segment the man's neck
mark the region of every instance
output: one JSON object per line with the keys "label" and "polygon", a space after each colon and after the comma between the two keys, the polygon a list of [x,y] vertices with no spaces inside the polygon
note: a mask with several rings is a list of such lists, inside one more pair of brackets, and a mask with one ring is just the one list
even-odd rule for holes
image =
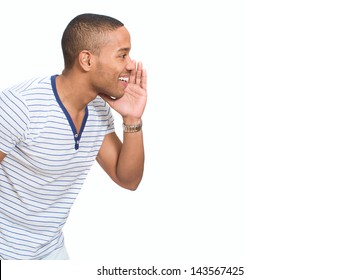
{"label": "man's neck", "polygon": [[56,77],[56,88],[60,99],[63,104],[69,112],[76,115],[83,112],[88,104],[97,97],[96,93],[90,90],[90,86],[82,79],[76,75],[70,73],[64,74],[64,73]]}

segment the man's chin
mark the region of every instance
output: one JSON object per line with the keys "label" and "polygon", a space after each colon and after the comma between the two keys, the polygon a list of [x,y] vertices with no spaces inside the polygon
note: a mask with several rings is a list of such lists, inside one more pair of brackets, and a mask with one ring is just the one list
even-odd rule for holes
{"label": "man's chin", "polygon": [[123,94],[119,96],[115,95],[112,95],[104,93],[100,93],[100,95],[102,95],[114,100],[120,99],[123,95]]}

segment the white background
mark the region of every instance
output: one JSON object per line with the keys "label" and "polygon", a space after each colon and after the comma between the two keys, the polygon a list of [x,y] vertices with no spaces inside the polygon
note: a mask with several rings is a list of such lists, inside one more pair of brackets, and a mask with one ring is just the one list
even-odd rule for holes
{"label": "white background", "polygon": [[[106,14],[120,19],[130,31],[132,38],[132,57],[143,61],[149,75],[149,99],[144,117],[146,161],[144,178],[137,192],[130,192],[115,186],[95,164],[72,210],[65,231],[66,243],[72,260],[58,270],[49,263],[47,269],[40,272],[39,267],[47,266],[30,262],[20,270],[15,269],[15,263],[7,262],[3,266],[7,278],[32,275],[30,279],[44,279],[49,272],[49,279],[56,279],[67,273],[75,277],[81,275],[85,279],[95,279],[96,268],[124,264],[128,267],[159,264],[169,267],[206,265],[217,266],[245,266],[247,279],[337,279],[338,247],[338,208],[337,197],[339,157],[338,150],[338,42],[338,8],[335,1],[135,1],[77,1],[63,3],[43,1],[11,1],[0,9],[1,50],[0,89],[33,76],[60,73],[63,67],[60,39],[65,26],[77,14],[87,12]],[[121,133],[121,122],[116,113],[117,134]]]}

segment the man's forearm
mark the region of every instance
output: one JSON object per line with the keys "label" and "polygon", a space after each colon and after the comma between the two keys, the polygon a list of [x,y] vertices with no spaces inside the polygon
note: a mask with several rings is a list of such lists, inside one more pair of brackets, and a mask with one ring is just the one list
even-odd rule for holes
{"label": "man's forearm", "polygon": [[141,180],[143,175],[144,165],[144,155],[143,134],[141,130],[137,132],[124,132],[123,138],[123,142],[119,156],[118,160],[117,169],[117,176],[123,187],[131,190],[135,190],[138,186]]}

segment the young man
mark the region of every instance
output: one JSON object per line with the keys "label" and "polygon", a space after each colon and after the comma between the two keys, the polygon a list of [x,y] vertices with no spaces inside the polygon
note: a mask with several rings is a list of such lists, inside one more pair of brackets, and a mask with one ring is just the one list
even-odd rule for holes
{"label": "young man", "polygon": [[[67,26],[62,37],[62,46],[65,67],[61,75],[57,75],[32,79],[0,92],[0,259],[68,259],[62,231],[72,205],[95,159],[115,183],[126,189],[135,190],[142,179],[144,163],[144,151],[141,119],[145,108],[147,96],[147,75],[141,64],[131,60],[129,54],[131,46],[129,33],[121,22],[108,16],[92,14],[83,14],[74,18]],[[115,134],[111,108],[121,115],[123,120],[123,143]]]}

